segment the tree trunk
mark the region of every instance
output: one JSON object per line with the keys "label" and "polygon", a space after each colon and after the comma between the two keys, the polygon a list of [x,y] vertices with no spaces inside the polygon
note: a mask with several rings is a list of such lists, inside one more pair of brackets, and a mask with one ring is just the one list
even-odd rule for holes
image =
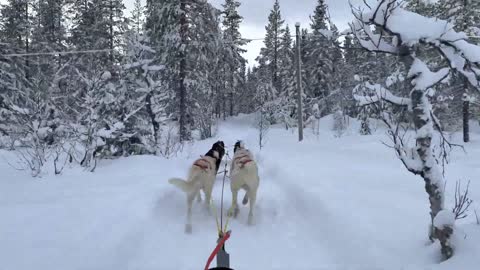
{"label": "tree trunk", "polygon": [[178,91],[179,99],[179,132],[181,142],[188,140],[188,134],[186,124],[186,89],[185,85],[186,73],[186,54],[185,50],[187,29],[186,6],[185,2],[180,2],[180,28],[181,48],[179,51],[180,64],[180,68],[178,81],[179,87]]}
{"label": "tree trunk", "polygon": [[152,96],[152,92],[149,92],[147,95],[145,100],[146,104],[147,113],[149,114],[150,120],[153,128],[153,132],[155,147],[159,146],[158,145],[158,135],[160,126],[159,124],[156,120],[156,118],[152,108],[152,100],[151,102]]}
{"label": "tree trunk", "polygon": [[467,94],[465,92],[464,96],[463,105],[463,139],[465,143],[469,142],[469,128],[470,110],[470,104],[467,98]]}
{"label": "tree trunk", "polygon": [[110,18],[109,32],[110,36],[109,37],[110,61],[110,65],[113,71],[114,59],[114,54],[113,50],[114,46],[114,34],[113,27],[114,23],[113,16],[113,5],[112,0],[110,0],[110,9],[109,20]]}
{"label": "tree trunk", "polygon": [[227,82],[225,82],[224,85],[224,90],[221,95],[222,109],[223,120],[226,120],[227,110],[226,96],[226,92],[228,88],[227,87]]}
{"label": "tree trunk", "polygon": [[439,228],[434,227],[433,222],[435,217],[444,207],[444,180],[436,161],[432,151],[432,139],[433,123],[430,110],[431,106],[430,102],[425,94],[425,90],[413,90],[411,94],[413,113],[413,121],[417,132],[416,143],[417,147],[416,150],[422,162],[422,170],[420,174],[425,182],[425,189],[429,197],[430,206],[431,226],[429,236],[430,240],[438,239],[442,247],[442,253],[448,260],[453,254],[453,250],[450,244],[450,236],[453,229],[449,227]]}
{"label": "tree trunk", "polygon": [[25,57],[25,73],[26,79],[29,79],[30,77],[30,63],[28,54],[30,53],[29,46],[30,37],[29,36],[30,27],[29,20],[29,1],[26,1],[25,18],[27,19],[25,19],[27,23],[25,31],[25,53],[27,54]]}
{"label": "tree trunk", "polygon": [[230,116],[233,116],[234,114],[234,95],[232,91],[229,96],[230,104]]}
{"label": "tree trunk", "polygon": [[273,68],[272,73],[273,71],[273,84],[275,88],[278,92],[279,89],[278,84],[278,73],[277,75],[278,67],[278,28],[276,25],[275,29],[275,33],[274,50]]}

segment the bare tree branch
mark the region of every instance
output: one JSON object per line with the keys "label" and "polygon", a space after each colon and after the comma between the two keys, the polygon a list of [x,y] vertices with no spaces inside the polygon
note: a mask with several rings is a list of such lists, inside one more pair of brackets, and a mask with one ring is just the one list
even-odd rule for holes
{"label": "bare tree branch", "polygon": [[455,214],[455,219],[457,220],[465,218],[468,216],[467,212],[473,201],[468,197],[470,181],[469,181],[465,190],[461,192],[461,184],[457,180],[455,190],[455,205],[453,209],[453,213]]}

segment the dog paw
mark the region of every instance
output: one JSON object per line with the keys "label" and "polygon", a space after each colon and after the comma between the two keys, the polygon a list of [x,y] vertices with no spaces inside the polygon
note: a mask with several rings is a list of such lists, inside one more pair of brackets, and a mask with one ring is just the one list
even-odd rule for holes
{"label": "dog paw", "polygon": [[192,225],[190,224],[186,224],[185,227],[185,233],[187,234],[191,234],[192,232]]}

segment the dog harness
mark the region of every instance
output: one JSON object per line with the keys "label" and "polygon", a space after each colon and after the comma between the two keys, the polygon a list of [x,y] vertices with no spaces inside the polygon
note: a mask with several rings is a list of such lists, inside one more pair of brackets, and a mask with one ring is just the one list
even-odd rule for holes
{"label": "dog harness", "polygon": [[[243,168],[247,163],[254,161],[248,157],[250,156],[248,155],[245,155],[237,157],[234,159],[234,162],[237,162],[238,159],[238,163],[239,162],[241,166],[239,167]],[[244,159],[245,158],[247,159]]]}
{"label": "dog harness", "polygon": [[210,164],[208,160],[204,158],[202,158],[197,160],[196,160],[193,165],[197,166],[203,169],[203,170],[207,170],[210,169]]}

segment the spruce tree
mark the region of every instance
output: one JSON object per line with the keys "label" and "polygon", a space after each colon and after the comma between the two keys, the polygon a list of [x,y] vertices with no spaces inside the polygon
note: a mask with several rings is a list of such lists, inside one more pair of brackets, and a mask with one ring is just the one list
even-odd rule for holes
{"label": "spruce tree", "polygon": [[282,38],[279,54],[280,56],[279,60],[280,76],[280,87],[278,95],[279,101],[279,110],[277,113],[279,119],[287,128],[293,125],[294,123],[293,119],[295,110],[297,93],[296,82],[295,55],[292,46],[292,39],[289,27],[287,24],[284,35]]}
{"label": "spruce tree", "polygon": [[226,92],[228,93],[229,105],[230,110],[229,113],[231,117],[234,113],[234,95],[240,90],[240,86],[244,84],[244,74],[242,69],[246,61],[241,54],[247,51],[241,47],[247,44],[246,40],[242,38],[239,30],[243,17],[239,15],[238,10],[241,4],[235,0],[226,0],[222,7],[224,8],[223,12],[224,18],[222,23],[223,27],[223,38],[225,46],[223,51],[225,55],[223,59],[225,67],[225,76],[228,83],[226,84],[228,88]]}
{"label": "spruce tree", "polygon": [[135,0],[133,9],[131,12],[130,22],[131,26],[135,33],[139,34],[143,30],[144,22],[145,24],[144,15],[145,10],[141,2],[141,0]]}
{"label": "spruce tree", "polygon": [[[168,110],[179,123],[179,135],[181,141],[189,140],[191,136],[191,128],[198,111],[202,108],[212,108],[210,95],[213,90],[211,81],[214,77],[212,67],[219,64],[220,45],[222,44],[218,18],[220,13],[204,0],[198,0],[187,2],[181,2],[173,0],[166,0],[162,1],[147,1],[146,32],[155,51],[155,59],[166,67],[159,76],[165,86],[165,94],[175,97],[174,102],[170,102]],[[206,115],[211,118],[197,119],[196,123],[201,123],[205,135],[210,135],[207,128],[211,127],[213,112],[205,112],[201,116]]]}
{"label": "spruce tree", "polygon": [[279,54],[281,39],[285,31],[283,27],[284,21],[281,16],[280,5],[278,0],[276,0],[268,18],[268,24],[265,28],[266,30],[266,34],[264,42],[265,47],[261,51],[261,57],[264,58],[264,61],[268,66],[270,70],[271,78],[273,86],[278,90],[280,88],[279,83]]}
{"label": "spruce tree", "polygon": [[310,97],[318,99],[323,99],[326,107],[326,111],[330,112],[330,107],[326,99],[334,89],[333,88],[333,66],[334,57],[331,53],[332,49],[332,42],[324,35],[325,31],[330,31],[329,27],[327,13],[327,6],[324,0],[318,0],[313,17],[311,17],[311,24],[312,32],[305,45],[306,55],[305,69],[306,69],[308,81],[308,88],[306,91]]}

